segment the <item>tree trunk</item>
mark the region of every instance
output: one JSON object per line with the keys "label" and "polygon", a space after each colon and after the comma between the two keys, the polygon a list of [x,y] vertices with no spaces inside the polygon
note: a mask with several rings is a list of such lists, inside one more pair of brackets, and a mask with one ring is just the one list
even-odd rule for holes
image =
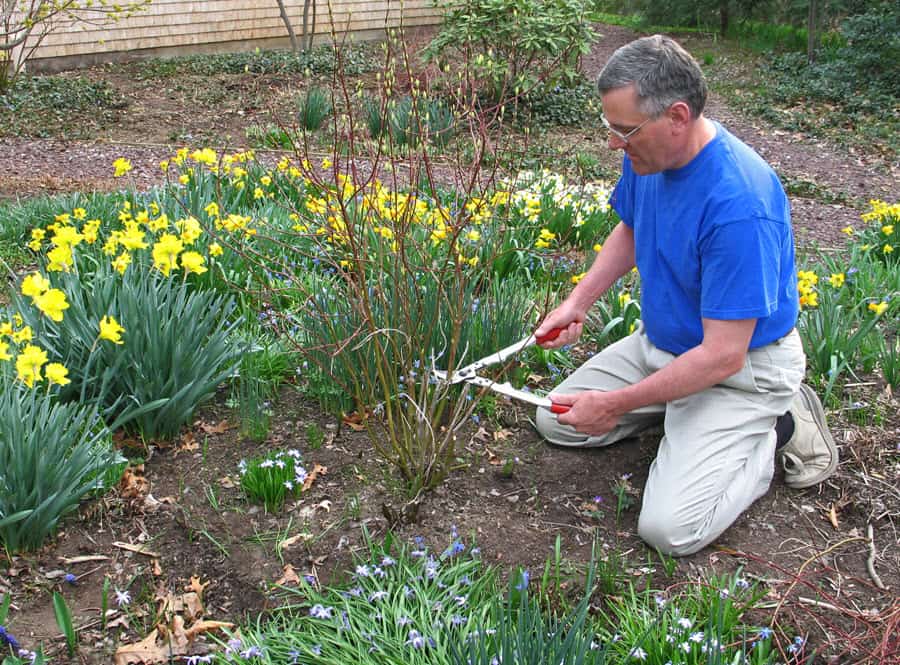
{"label": "tree trunk", "polygon": [[807,57],[810,64],[814,63],[816,58],[817,34],[817,20],[816,16],[817,8],[817,0],[809,0],[808,16],[807,29],[808,33],[807,46]]}
{"label": "tree trunk", "polygon": [[305,0],[305,8],[311,5],[312,11],[312,18],[310,30],[308,34],[306,47],[307,51],[311,51],[313,47],[313,42],[316,29],[317,9],[316,4],[316,0]]}
{"label": "tree trunk", "polygon": [[720,33],[722,37],[726,36],[729,24],[729,11],[728,0],[721,0],[719,5],[720,23]]}
{"label": "tree trunk", "polygon": [[292,50],[294,53],[298,53],[298,46],[297,39],[295,34],[289,17],[286,10],[283,0],[276,0],[279,8],[280,16],[286,27],[290,40]]}

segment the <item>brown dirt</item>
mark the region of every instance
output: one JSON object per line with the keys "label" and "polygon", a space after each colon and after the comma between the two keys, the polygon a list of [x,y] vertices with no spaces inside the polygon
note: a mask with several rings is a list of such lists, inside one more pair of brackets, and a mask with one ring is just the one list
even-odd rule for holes
{"label": "brown dirt", "polygon": [[[117,644],[143,638],[151,626],[155,596],[184,592],[194,575],[209,585],[203,594],[206,619],[235,621],[254,617],[272,605],[271,586],[285,574],[285,566],[329,580],[339,576],[363,542],[363,528],[377,538],[389,528],[385,515],[403,508],[394,474],[376,460],[364,435],[325,418],[290,384],[282,390],[269,436],[259,445],[226,426],[238,417],[224,407],[223,395],[201,412],[195,425],[177,444],[144,450],[146,487],[133,498],[123,491],[92,504],[66,522],[54,542],[39,552],[0,562],[0,593],[12,593],[13,606],[7,628],[31,649],[41,643],[62,662],[67,661],[50,602],[51,590],[62,591],[80,628],[81,646],[72,662],[108,663]],[[837,475],[817,488],[791,492],[777,477],[771,490],[711,547],[678,561],[672,577],[635,536],[637,509],[626,510],[617,524],[612,486],[627,474],[638,498],[660,433],[652,431],[635,443],[602,450],[564,450],[543,445],[530,423],[527,411],[502,403],[495,418],[461,436],[459,444],[460,467],[438,489],[422,497],[415,520],[393,527],[404,540],[420,534],[437,547],[447,543],[451,525],[476,539],[487,560],[506,569],[516,565],[539,569],[560,537],[565,558],[584,564],[594,537],[624,553],[630,562],[627,574],[639,579],[652,569],[654,584],[664,586],[713,571],[732,571],[741,565],[769,588],[771,611],[819,644],[831,663],[883,662],[895,657],[900,571],[897,524],[900,506],[897,487],[900,428],[896,398],[860,385],[855,398],[867,401],[880,422],[855,423],[853,411],[833,411],[831,423],[843,457]],[[131,101],[119,124],[106,128],[103,141],[78,141],[7,138],[0,140],[0,196],[21,197],[47,192],[118,188],[121,182],[111,179],[111,161],[123,155],[135,164],[134,183],[143,186],[160,180],[155,164],[174,152],[167,138],[178,132],[241,137],[247,124],[263,115],[262,103],[242,104],[247,87],[212,114],[129,85],[124,77],[117,81]],[[899,199],[892,167],[801,136],[782,134],[741,117],[713,95],[709,112],[763,154],[788,178],[805,179],[846,196],[847,203],[823,204],[812,198],[792,197],[797,235],[824,244],[841,242],[840,228],[857,220],[867,198]],[[329,470],[295,503],[273,516],[246,502],[234,484],[238,461],[266,448],[300,447],[307,467],[320,463]],[[102,632],[98,620],[103,577],[133,596],[130,614],[117,611]],[[602,26],[603,39],[583,63],[587,73],[595,73],[612,49],[633,37],[629,30]],[[305,436],[310,422],[325,431],[325,446],[312,450]],[[584,511],[595,495],[604,497],[604,514],[599,520]],[[887,589],[876,588],[866,563],[874,551],[873,565]],[[872,657],[876,647],[893,639],[892,656]],[[116,544],[141,545],[155,555],[138,554]],[[73,564],[71,558],[90,554],[107,558]],[[75,586],[61,581],[63,571],[79,576]],[[299,534],[293,545],[280,549],[276,544]],[[870,548],[865,535],[870,524],[875,536]],[[509,475],[500,471],[512,459]]]}

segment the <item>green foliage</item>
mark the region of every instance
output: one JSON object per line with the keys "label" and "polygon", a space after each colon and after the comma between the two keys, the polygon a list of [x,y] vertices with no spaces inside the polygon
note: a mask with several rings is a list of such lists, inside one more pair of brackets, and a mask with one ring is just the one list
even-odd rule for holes
{"label": "green foliage", "polygon": [[307,473],[301,464],[301,456],[299,451],[293,449],[288,451],[277,451],[268,453],[263,456],[252,458],[249,462],[242,460],[239,466],[240,486],[249,499],[263,503],[267,512],[278,512],[288,496],[297,496],[302,492],[303,484],[307,478]]}
{"label": "green foliage", "polygon": [[380,138],[384,133],[388,125],[386,109],[378,98],[366,95],[363,100],[363,117],[370,136],[374,139]]}
{"label": "green foliage", "polygon": [[293,148],[295,139],[289,131],[283,127],[270,123],[263,125],[254,124],[247,127],[245,134],[250,145],[256,148],[268,148],[289,150]]}
{"label": "green foliage", "polygon": [[274,391],[271,383],[265,380],[258,371],[258,365],[254,362],[251,354],[243,354],[239,366],[239,374],[233,384],[232,389],[231,405],[237,408],[239,418],[241,435],[253,441],[258,442],[264,441],[269,431],[272,412],[271,401],[274,396]]}
{"label": "green foliage", "polygon": [[453,135],[454,117],[452,111],[442,100],[428,97],[421,92],[414,96],[407,95],[387,103],[387,118],[375,120],[375,114],[380,112],[380,108],[370,103],[366,108],[366,117],[371,135],[377,138],[387,127],[393,140],[397,145],[414,147],[429,142],[438,146],[444,146]]}
{"label": "green foliage", "polygon": [[593,580],[593,566],[587,580],[587,589],[578,605],[568,614],[560,617],[546,613],[535,598],[528,594],[529,579],[526,570],[514,576],[514,583],[502,608],[496,603],[488,613],[480,630],[462,644],[451,644],[454,665],[490,665],[494,663],[511,661],[524,665],[555,663],[562,665],[599,665],[607,662],[607,651],[594,649],[594,635],[587,618]]}
{"label": "green foliage", "polygon": [[530,123],[541,125],[582,126],[599,117],[599,108],[596,91],[593,85],[586,81],[580,81],[572,85],[555,85],[551,87],[545,83],[538,84],[535,88],[527,93],[523,99],[525,115]]}
{"label": "green foliage", "polygon": [[466,0],[462,2],[438,2],[444,13],[440,31],[426,49],[426,57],[441,62],[451,62],[461,56],[476,78],[484,81],[485,91],[493,101],[499,101],[504,97],[528,89],[541,80],[551,86],[561,83],[571,83],[577,76],[577,65],[580,55],[587,52],[594,35],[590,25],[589,3],[584,0],[554,0],[550,2],[535,0]]}
{"label": "green foliage", "polygon": [[72,621],[72,616],[64,597],[58,592],[54,591],[52,599],[55,617],[57,624],[65,638],[69,657],[73,656],[77,647],[78,640],[78,636]]}
{"label": "green foliage", "polygon": [[300,101],[299,105],[298,120],[300,126],[305,129],[311,131],[316,131],[321,127],[325,120],[332,113],[332,105],[329,93],[318,87],[311,87],[306,92]]}
{"label": "green foliage", "polygon": [[346,585],[321,588],[315,580],[302,579],[299,588],[282,588],[284,604],[277,610],[240,629],[242,651],[256,646],[271,663],[289,661],[291,653],[298,653],[301,661],[328,663],[346,662],[347,654],[353,654],[358,665],[420,665],[449,664],[451,649],[473,633],[496,589],[496,577],[456,536],[446,549],[431,551],[420,541],[414,548],[399,546],[389,533],[383,544],[368,543],[368,551],[355,558],[355,566]]}
{"label": "green foliage", "polygon": [[332,75],[340,63],[342,71],[349,76],[376,70],[379,65],[372,55],[372,49],[367,44],[342,44],[337,51],[333,45],[322,45],[308,52],[296,54],[288,50],[258,50],[235,53],[193,55],[166,59],[151,59],[134,64],[138,77],[154,79],[186,74],[206,76],[249,73],[265,75]]}
{"label": "green foliage", "polygon": [[[234,298],[191,288],[189,283],[172,279],[150,270],[130,270],[122,277],[106,264],[100,264],[88,282],[83,282],[75,273],[51,273],[51,282],[66,293],[70,306],[61,322],[50,321],[16,293],[13,301],[50,356],[68,367],[71,383],[60,391],[60,399],[98,402],[120,421],[127,420],[144,438],[174,437],[182,426],[190,421],[197,406],[212,394],[220,382],[232,372],[243,350],[231,338],[238,321],[233,321]],[[121,346],[98,338],[100,319],[112,315],[124,329]]]}
{"label": "green foliage", "polygon": [[112,119],[127,103],[123,97],[105,81],[93,81],[83,76],[54,75],[20,78],[8,89],[0,95],[0,103],[4,108],[4,112],[0,117],[0,134],[33,137],[48,137],[58,133],[61,127],[75,132],[75,136],[88,137],[94,129],[93,125],[86,127],[78,127],[71,124],[71,118],[76,114],[90,114],[97,121]]}
{"label": "green foliage", "polygon": [[62,517],[76,508],[81,500],[95,490],[104,489],[105,472],[109,466],[118,466],[123,461],[112,448],[109,431],[94,408],[76,404],[61,404],[42,390],[30,390],[6,376],[0,394],[0,542],[7,552],[38,549],[57,528]]}

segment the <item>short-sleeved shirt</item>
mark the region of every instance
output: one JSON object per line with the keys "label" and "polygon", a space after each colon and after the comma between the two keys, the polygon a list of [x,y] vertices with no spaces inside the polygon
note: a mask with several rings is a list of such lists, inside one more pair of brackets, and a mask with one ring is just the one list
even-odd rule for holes
{"label": "short-sleeved shirt", "polygon": [[716,135],[686,166],[649,175],[636,175],[626,154],[622,174],[610,198],[610,204],[634,232],[636,264],[641,277],[641,316],[649,339],[655,346],[678,355],[700,344],[703,338],[702,318],[722,320],[758,319],[749,348],[761,347],[786,335],[795,325],[799,310],[793,236],[788,200],[775,172],[760,156],[716,122]]}

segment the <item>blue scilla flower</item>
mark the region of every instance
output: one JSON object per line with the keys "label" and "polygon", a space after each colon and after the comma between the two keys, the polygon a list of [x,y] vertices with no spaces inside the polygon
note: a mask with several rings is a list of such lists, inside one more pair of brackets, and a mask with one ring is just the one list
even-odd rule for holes
{"label": "blue scilla flower", "polygon": [[20,644],[18,642],[11,634],[7,632],[6,628],[2,625],[0,625],[0,645],[9,645],[12,649],[17,650],[20,648]]}
{"label": "blue scilla flower", "polygon": [[521,577],[519,583],[515,585],[515,589],[520,591],[524,591],[528,586],[530,578],[530,573],[526,570],[522,570]]}

